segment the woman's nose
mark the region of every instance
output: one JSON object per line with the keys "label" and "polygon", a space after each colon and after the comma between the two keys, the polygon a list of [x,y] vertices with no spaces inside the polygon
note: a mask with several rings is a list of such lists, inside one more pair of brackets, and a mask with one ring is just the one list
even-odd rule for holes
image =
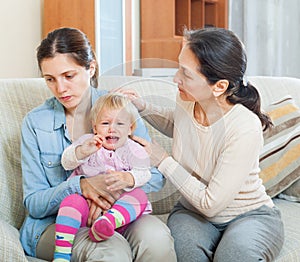
{"label": "woman's nose", "polygon": [[174,83],[181,84],[181,81],[179,75],[179,69],[175,74],[173,80]]}
{"label": "woman's nose", "polygon": [[64,92],[66,88],[65,89],[65,85],[63,81],[64,80],[57,80],[56,85],[56,89],[58,93],[63,93]]}

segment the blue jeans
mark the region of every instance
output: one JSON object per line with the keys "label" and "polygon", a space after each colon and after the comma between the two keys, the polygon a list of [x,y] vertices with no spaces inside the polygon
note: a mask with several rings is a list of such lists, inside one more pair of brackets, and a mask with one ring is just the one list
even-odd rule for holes
{"label": "blue jeans", "polygon": [[168,219],[168,225],[175,242],[175,248],[178,262],[204,262],[208,261],[221,262],[238,262],[245,261],[249,262],[256,261],[273,261],[280,251],[284,241],[284,230],[279,209],[276,207],[271,208],[264,206],[241,215],[226,223],[220,224],[211,223],[200,215],[184,208],[179,202],[172,211]]}

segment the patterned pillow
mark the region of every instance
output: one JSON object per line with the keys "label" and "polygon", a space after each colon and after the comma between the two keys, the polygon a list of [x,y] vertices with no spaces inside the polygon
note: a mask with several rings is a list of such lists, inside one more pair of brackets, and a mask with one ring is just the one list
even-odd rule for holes
{"label": "patterned pillow", "polygon": [[264,132],[264,146],[260,156],[260,163],[261,173],[260,175],[266,188],[267,193],[272,197],[277,195],[286,189],[300,178],[299,176],[300,172],[300,110],[291,96],[287,96],[268,106],[266,110],[275,125],[272,128]]}

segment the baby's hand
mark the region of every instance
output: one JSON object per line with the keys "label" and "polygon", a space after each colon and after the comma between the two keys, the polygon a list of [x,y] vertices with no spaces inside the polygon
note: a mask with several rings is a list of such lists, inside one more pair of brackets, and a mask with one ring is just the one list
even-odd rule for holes
{"label": "baby's hand", "polygon": [[100,136],[96,134],[91,138],[88,139],[83,142],[83,144],[76,147],[76,155],[77,159],[81,160],[89,156],[99,150],[102,146],[103,140]]}
{"label": "baby's hand", "polygon": [[107,189],[113,191],[122,190],[129,187],[129,188],[133,187],[135,182],[133,177],[131,173],[130,172],[120,171],[111,171],[111,170],[107,172],[106,181],[106,182],[109,186],[108,185]]}
{"label": "baby's hand", "polygon": [[101,148],[103,143],[103,138],[99,135],[97,133],[94,137],[95,144],[98,149],[100,149]]}

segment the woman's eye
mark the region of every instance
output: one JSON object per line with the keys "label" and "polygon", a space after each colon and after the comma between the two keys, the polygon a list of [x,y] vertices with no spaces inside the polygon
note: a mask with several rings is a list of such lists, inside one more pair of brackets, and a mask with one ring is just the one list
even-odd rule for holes
{"label": "woman's eye", "polygon": [[191,73],[184,70],[184,76],[186,76],[188,78],[192,78],[191,74],[189,74]]}
{"label": "woman's eye", "polygon": [[180,71],[184,77],[191,78],[192,78],[192,76],[190,72],[188,71],[186,71],[188,70],[184,68],[180,68]]}
{"label": "woman's eye", "polygon": [[65,77],[68,79],[71,79],[75,76],[73,75],[66,75]]}
{"label": "woman's eye", "polygon": [[52,82],[53,80],[53,78],[45,78],[45,81],[48,82]]}

